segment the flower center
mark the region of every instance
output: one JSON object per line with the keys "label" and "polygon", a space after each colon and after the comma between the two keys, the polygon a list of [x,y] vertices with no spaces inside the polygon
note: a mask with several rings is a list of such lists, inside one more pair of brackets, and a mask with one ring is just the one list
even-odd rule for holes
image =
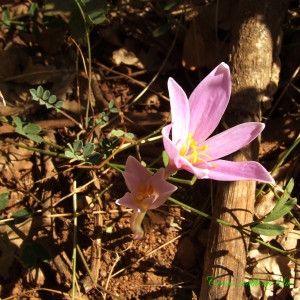
{"label": "flower center", "polygon": [[144,199],[148,198],[152,195],[154,191],[152,186],[145,186],[141,188],[136,194],[136,199],[138,203],[141,203]]}
{"label": "flower center", "polygon": [[187,160],[193,164],[202,162],[207,163],[211,160],[211,157],[205,153],[208,149],[208,146],[206,145],[199,147],[197,145],[197,141],[193,140],[192,133],[189,133],[187,139],[185,143],[182,147],[179,152],[179,155],[186,158]]}

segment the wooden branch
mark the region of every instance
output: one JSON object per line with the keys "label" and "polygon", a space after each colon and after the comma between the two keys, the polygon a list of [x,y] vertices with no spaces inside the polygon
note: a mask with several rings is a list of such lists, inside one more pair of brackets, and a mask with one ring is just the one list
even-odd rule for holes
{"label": "wooden branch", "polygon": [[[237,124],[252,121],[259,121],[261,113],[260,106],[263,101],[274,93],[277,86],[280,66],[278,56],[281,24],[285,8],[281,0],[241,0],[235,4],[240,6],[236,17],[237,23],[234,27],[232,35],[232,48],[229,60],[232,74],[232,97],[224,120],[230,127]],[[248,238],[244,236],[237,230],[212,222],[210,230],[210,240],[206,252],[204,270],[202,281],[200,299],[244,299],[244,276],[248,245]],[[255,181],[239,181],[237,182],[222,182],[218,184],[213,210],[213,215],[232,224],[244,224],[252,222],[255,197]],[[250,145],[231,156],[232,161],[258,160],[259,141],[257,140]]]}

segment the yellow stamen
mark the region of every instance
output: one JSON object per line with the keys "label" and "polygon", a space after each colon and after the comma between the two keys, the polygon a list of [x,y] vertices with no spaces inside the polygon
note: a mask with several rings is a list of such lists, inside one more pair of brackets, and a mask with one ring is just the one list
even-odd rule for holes
{"label": "yellow stamen", "polygon": [[[203,162],[207,164],[211,159],[211,157],[205,153],[208,149],[208,146],[206,145],[199,147],[197,147],[197,141],[193,140],[192,133],[189,133],[187,139],[185,143],[182,147],[179,152],[179,155],[186,158],[187,160],[193,164]],[[216,165],[211,166],[216,168]]]}

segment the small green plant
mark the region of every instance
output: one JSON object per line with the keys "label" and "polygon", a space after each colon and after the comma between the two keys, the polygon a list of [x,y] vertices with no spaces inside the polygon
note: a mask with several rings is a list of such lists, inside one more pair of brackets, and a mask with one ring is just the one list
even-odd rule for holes
{"label": "small green plant", "polygon": [[30,6],[29,10],[27,14],[23,14],[12,17],[11,16],[10,12],[8,7],[3,7],[2,10],[2,14],[3,20],[2,25],[3,29],[11,29],[12,26],[15,26],[17,30],[22,31],[24,31],[27,26],[27,25],[31,23],[31,31],[37,34],[39,33],[38,23],[36,22],[39,8],[37,3],[33,2]]}
{"label": "small green plant", "polygon": [[63,101],[58,101],[56,96],[51,94],[49,90],[44,90],[42,86],[38,86],[37,89],[32,88],[32,89],[29,90],[32,96],[32,99],[39,102],[40,105],[45,105],[48,109],[51,108],[55,108],[58,113],[63,106]]}
{"label": "small green plant", "polygon": [[39,125],[25,122],[21,120],[22,119],[18,117],[14,117],[12,120],[12,126],[13,124],[16,128],[16,132],[26,137],[31,140],[36,141],[34,142],[41,143],[43,140],[43,138],[38,134],[41,133],[42,129]]}
{"label": "small green plant", "polygon": [[93,165],[94,165],[100,162],[101,156],[99,152],[94,151],[96,147],[94,143],[90,143],[90,142],[85,145],[84,145],[82,140],[76,140],[72,146],[69,142],[68,145],[69,149],[65,151],[65,155],[71,159],[75,159],[89,163]]}
{"label": "small green plant", "polygon": [[117,108],[116,108],[113,100],[111,100],[108,104],[108,108],[109,112],[104,111],[98,114],[98,117],[94,119],[89,119],[89,121],[88,123],[90,128],[94,126],[94,125],[98,125],[102,126],[109,122],[110,118],[109,117],[109,113],[111,113],[115,114],[119,112]]}
{"label": "small green plant", "polygon": [[72,37],[84,45],[87,41],[86,32],[90,30],[91,26],[103,23],[105,21],[107,12],[107,0],[66,0],[62,1],[58,0],[52,0],[46,2],[44,13],[45,18],[49,20],[49,22],[53,22],[53,17],[60,15],[62,11],[65,15],[64,20],[68,20],[67,25],[70,29]]}

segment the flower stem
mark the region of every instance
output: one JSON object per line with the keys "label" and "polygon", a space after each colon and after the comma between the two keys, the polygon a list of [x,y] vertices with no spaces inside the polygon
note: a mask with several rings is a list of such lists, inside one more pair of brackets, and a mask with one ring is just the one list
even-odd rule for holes
{"label": "flower stem", "polygon": [[187,205],[171,197],[167,198],[172,202],[179,205],[184,208],[188,210],[201,216],[211,220],[216,221],[216,222],[226,226],[234,228],[240,231],[241,231],[241,228],[235,225],[217,218],[205,213]]}

